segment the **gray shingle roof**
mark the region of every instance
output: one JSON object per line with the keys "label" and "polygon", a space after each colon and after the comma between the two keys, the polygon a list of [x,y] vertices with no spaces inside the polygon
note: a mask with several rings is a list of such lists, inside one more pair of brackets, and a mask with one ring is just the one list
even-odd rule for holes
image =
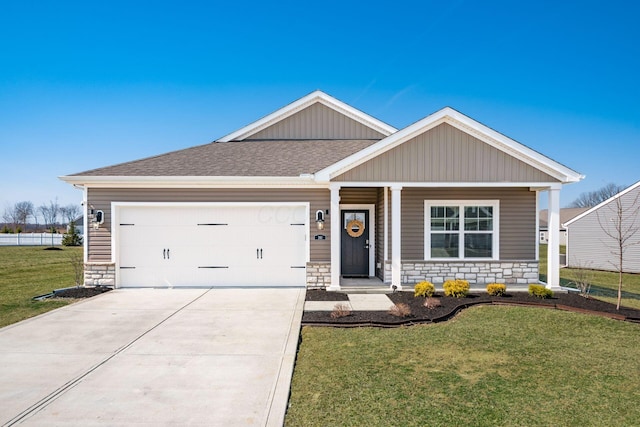
{"label": "gray shingle roof", "polygon": [[[561,225],[572,219],[586,211],[591,208],[560,208],[560,222],[561,230],[565,228]],[[544,209],[539,212],[539,226],[542,228],[548,228],[548,210]]]}
{"label": "gray shingle roof", "polygon": [[252,140],[250,141],[217,142],[176,151],[152,157],[74,174],[73,176],[266,176],[279,177],[298,176],[304,173],[314,173],[373,144],[376,140]]}

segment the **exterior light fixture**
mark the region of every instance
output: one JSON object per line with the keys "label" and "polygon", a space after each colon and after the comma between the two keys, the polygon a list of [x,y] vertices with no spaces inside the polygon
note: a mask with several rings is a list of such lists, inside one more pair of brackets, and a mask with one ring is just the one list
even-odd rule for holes
{"label": "exterior light fixture", "polygon": [[321,210],[317,210],[316,215],[316,222],[317,228],[318,230],[322,230],[324,229],[325,215],[323,211]]}

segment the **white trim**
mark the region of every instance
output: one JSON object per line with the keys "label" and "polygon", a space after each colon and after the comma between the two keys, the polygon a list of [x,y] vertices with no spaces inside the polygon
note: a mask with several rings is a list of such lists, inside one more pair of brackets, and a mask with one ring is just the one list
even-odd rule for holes
{"label": "white trim", "polygon": [[[375,204],[340,204],[340,218],[342,218],[342,211],[347,210],[368,210],[369,214],[369,268],[369,277],[375,276],[375,260],[376,248],[375,244],[376,240],[375,219]],[[340,233],[342,235],[342,222],[341,220]]]}
{"label": "white trim", "polygon": [[539,210],[540,212],[539,205],[539,198],[540,194],[539,191],[536,191],[536,195],[535,199],[536,199],[535,205],[536,203],[535,212],[536,210],[535,216],[536,214],[535,223],[536,234],[535,247],[535,260],[539,262],[539,258],[540,234],[540,228],[539,223],[540,225]]}
{"label": "white trim", "polygon": [[624,190],[588,210],[577,216],[571,219],[565,223],[561,225],[567,229],[567,226],[580,219],[590,214],[618,198],[623,196],[632,191],[636,188],[640,186],[640,180],[638,182],[630,186]]}
{"label": "white trim", "polygon": [[392,250],[391,259],[392,263],[391,270],[391,287],[396,287],[396,290],[402,290],[401,276],[402,270],[402,245],[401,232],[402,218],[401,213],[402,209],[401,195],[402,187],[398,186],[391,186],[391,207],[392,213],[391,217],[392,223]]}
{"label": "white trim", "polygon": [[389,257],[388,230],[389,232],[389,200],[388,191],[389,191],[388,187],[383,187],[384,195],[384,253],[382,266],[383,276],[385,269],[385,262],[388,261]]}
{"label": "white trim", "polygon": [[[78,186],[93,188],[315,188],[328,189],[330,182],[319,182],[312,176],[290,177],[260,177],[252,176],[248,177],[180,176],[109,176],[105,177],[97,176],[60,176],[61,181]],[[531,191],[544,190],[551,188],[560,189],[563,184],[544,182],[432,182],[350,181],[346,182],[331,181],[343,187],[389,187],[393,186],[410,187],[437,188],[447,187],[456,188],[471,188],[528,187]]]}
{"label": "white trim", "polygon": [[547,288],[554,290],[560,290],[559,266],[559,250],[560,228],[560,190],[550,189],[548,192],[548,229],[547,264]]}
{"label": "white trim", "polygon": [[326,181],[360,165],[443,123],[447,123],[516,158],[537,169],[542,171],[564,183],[579,182],[584,176],[523,145],[501,134],[449,107],[446,107],[364,149],[316,173],[317,179],[321,181]]}
{"label": "white trim", "polygon": [[[424,259],[428,261],[486,261],[490,260],[495,261],[499,260],[500,250],[499,244],[500,238],[500,201],[496,199],[476,200],[467,200],[463,199],[451,200],[434,200],[426,199],[423,204],[424,208],[423,216],[424,220]],[[430,206],[456,206],[461,207],[460,216],[460,225],[457,233],[461,238],[459,244],[459,256],[456,258],[433,258],[430,256],[431,240],[430,217]],[[464,242],[462,239],[465,233],[463,220],[464,218],[463,206],[490,206],[494,207],[493,218],[492,243],[492,257],[480,258],[475,257],[467,258],[463,257],[464,247]]]}
{"label": "white trim", "polygon": [[84,263],[88,263],[89,255],[89,231],[88,224],[89,226],[88,215],[88,208],[89,210],[88,201],[88,190],[85,186],[83,189],[83,207],[84,211],[83,216],[83,230],[84,234],[83,239],[83,257]]}
{"label": "white trim", "polygon": [[276,187],[283,188],[290,187],[327,188],[327,184],[317,184],[312,175],[295,177],[270,177],[248,176],[62,176],[58,179],[73,185],[78,185],[86,187],[132,188],[191,188],[204,187],[208,188],[225,187]]}
{"label": "white trim", "polygon": [[292,103],[250,124],[219,139],[218,142],[227,142],[245,139],[278,122],[283,120],[304,109],[316,103],[320,103],[386,136],[391,134],[397,132],[397,129],[351,106],[340,101],[321,91],[317,90]]}
{"label": "white trim", "polygon": [[330,210],[331,232],[331,251],[330,255],[331,259],[331,283],[328,290],[333,291],[340,290],[341,256],[341,233],[335,230],[341,230],[340,196],[340,186],[336,184],[332,184],[330,187]]}
{"label": "white trim", "polygon": [[399,181],[401,182],[385,181],[332,181],[331,182],[339,183],[342,187],[380,187],[384,186],[389,187],[395,186],[408,187],[441,188],[447,187],[464,188],[483,188],[490,187],[494,188],[499,187],[507,187],[511,188],[516,187],[528,187],[532,192],[536,189],[561,188],[562,184],[558,183],[524,182],[422,182],[424,181],[417,182],[413,181],[411,182]]}
{"label": "white trim", "polygon": [[305,228],[306,232],[305,257],[307,263],[310,262],[310,234],[311,234],[309,221],[310,211],[310,202],[111,202],[111,261],[115,266],[115,276],[114,287],[118,288],[120,284],[120,276],[118,252],[119,248],[117,244],[119,237],[119,232],[120,228],[118,226],[121,209],[131,207],[183,207],[187,208],[192,207],[239,207],[276,206],[291,206],[289,207],[301,206],[305,208]]}

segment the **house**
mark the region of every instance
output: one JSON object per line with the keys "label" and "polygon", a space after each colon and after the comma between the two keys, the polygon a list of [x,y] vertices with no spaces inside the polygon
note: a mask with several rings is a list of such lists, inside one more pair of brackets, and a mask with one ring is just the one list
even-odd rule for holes
{"label": "house", "polygon": [[609,271],[618,271],[619,263],[619,253],[618,244],[620,239],[624,240],[623,272],[640,273],[640,181],[623,191],[563,224],[567,230],[567,262],[569,267],[580,268],[586,268]]}
{"label": "house", "polygon": [[[578,215],[588,210],[590,208],[560,208],[560,230],[559,241],[560,245],[566,245],[566,237],[567,233],[564,224]],[[548,231],[548,209],[540,210],[539,217],[539,237],[540,235],[539,243],[547,245],[549,236]]]}
{"label": "house", "polygon": [[[61,177],[65,182],[84,189],[84,209],[92,208],[104,222],[85,226],[85,283],[121,286],[317,286],[339,291],[344,277],[374,278],[398,289],[426,279],[438,284],[449,278],[465,278],[473,284],[496,282],[527,284],[538,280],[537,194],[547,191],[550,209],[549,260],[558,260],[559,196],[562,185],[582,180],[583,176],[447,106],[405,128],[399,130],[318,90],[214,142],[149,158]],[[549,261],[548,287],[559,287],[559,265]]]}

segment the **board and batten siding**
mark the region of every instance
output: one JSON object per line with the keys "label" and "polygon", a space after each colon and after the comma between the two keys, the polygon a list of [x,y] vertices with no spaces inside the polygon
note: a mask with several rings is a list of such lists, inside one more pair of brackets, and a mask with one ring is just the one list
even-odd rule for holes
{"label": "board and batten siding", "polygon": [[[617,239],[608,236],[602,228],[607,226],[610,232],[615,232],[613,218],[617,218],[617,205],[615,199],[591,212],[567,226],[567,259],[568,267],[577,268],[585,268],[609,271],[617,271],[618,266],[617,245]],[[623,264],[623,271],[630,273],[640,273],[640,232],[636,232],[629,242],[634,244],[627,247],[624,253]],[[640,203],[640,186],[621,196],[621,203],[627,217]],[[626,227],[640,228],[640,211],[634,221],[630,219],[626,221]]]}
{"label": "board and batten siding", "polygon": [[[330,220],[325,221],[325,228],[321,232],[316,229],[315,216],[315,211],[330,209],[330,191],[325,189],[188,189],[184,188],[172,189],[124,189],[88,188],[88,203],[95,209],[104,211],[105,221],[98,230],[89,227],[88,234],[88,262],[111,262],[111,202],[266,202],[310,202],[309,218],[310,258],[311,262],[330,261]],[[314,240],[314,234],[322,234],[327,236],[325,240]]]}
{"label": "board and batten siding", "polygon": [[324,105],[317,103],[302,110],[285,119],[274,124],[250,136],[246,140],[274,139],[278,140],[297,139],[368,139],[381,140],[384,135]]}
{"label": "board and batten siding", "polygon": [[404,188],[401,193],[402,209],[402,260],[424,260],[424,226],[424,200],[499,200],[499,241],[500,249],[499,260],[535,260],[537,239],[536,230],[536,193],[526,188]]}
{"label": "board and batten siding", "polygon": [[448,124],[444,123],[334,178],[333,181],[351,182],[368,181],[395,182],[557,182],[558,180],[531,166]]}

